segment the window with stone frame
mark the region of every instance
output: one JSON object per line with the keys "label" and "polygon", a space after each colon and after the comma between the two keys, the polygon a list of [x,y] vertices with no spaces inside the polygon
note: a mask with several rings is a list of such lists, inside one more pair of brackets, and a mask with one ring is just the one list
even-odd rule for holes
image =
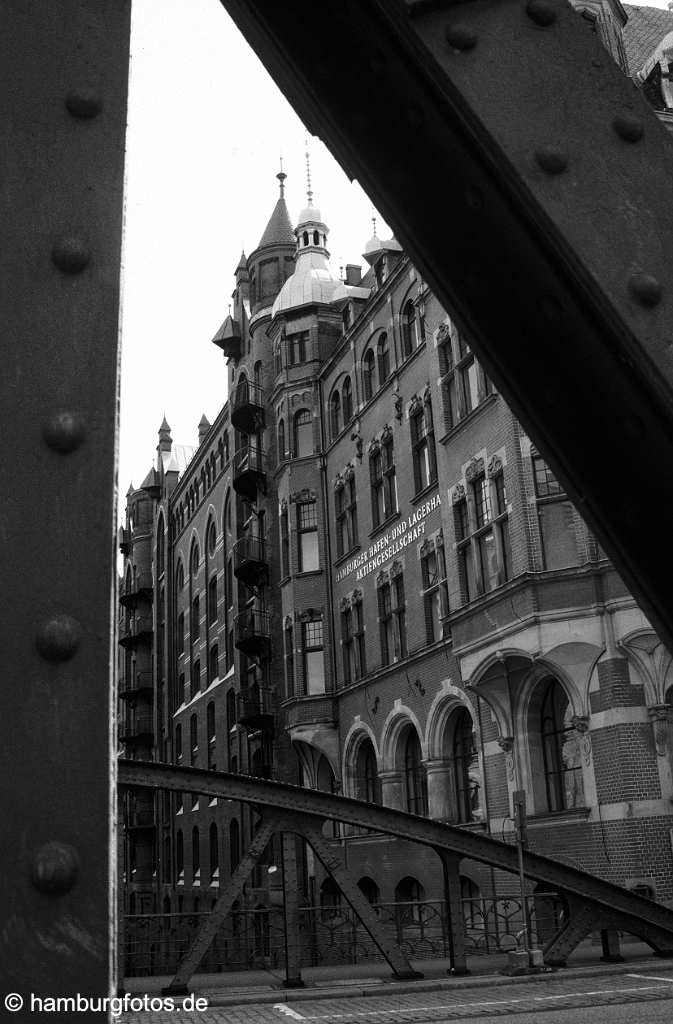
{"label": "window with stone frame", "polygon": [[421,547],[420,553],[426,640],[428,644],[438,641],[445,635],[444,620],[449,611],[446,571],[443,543],[441,531],[438,536],[425,542]]}
{"label": "window with stone frame", "polygon": [[190,765],[194,766],[196,764],[198,757],[198,723],[196,714],[192,714],[190,717]]}
{"label": "window with stone frame", "polygon": [[280,539],[281,543],[280,558],[281,578],[286,578],[291,574],[290,563],[289,536],[289,517],[288,513],[287,502],[283,501],[281,504],[280,515]]}
{"label": "window with stone frame", "polygon": [[415,493],[419,493],[437,482],[437,466],[432,411],[430,399],[427,395],[423,400],[416,395],[410,406],[410,423]]}
{"label": "window with stone frame", "polygon": [[444,428],[449,431],[474,410],[492,391],[492,385],[460,333],[454,329],[453,333],[450,325],[445,323],[439,329],[437,343],[440,368],[440,383],[443,402]]}
{"label": "window with stone frame", "polygon": [[542,457],[533,449],[531,455],[534,485],[543,558],[543,567],[550,570],[578,565],[580,560],[576,532],[574,507],[568,499],[564,489]]}
{"label": "window with stone frame", "polygon": [[200,639],[200,599],[198,595],[193,598],[192,605],[192,611],[190,624],[191,630],[191,642],[194,643]]}
{"label": "window with stone frame", "polygon": [[394,653],[392,602],[392,594],[388,574],[383,574],[377,587],[378,610],[381,656],[381,662],[384,666],[390,664],[393,659]]}
{"label": "window with stone frame", "polygon": [[280,375],[282,371],[282,365],[281,344],[279,340],[274,346],[274,371],[276,377]]}
{"label": "window with stone frame", "polygon": [[208,768],[213,771],[216,767],[216,728],[215,705],[213,701],[208,703],[206,719],[208,748],[207,752],[208,760]]}
{"label": "window with stone frame", "polygon": [[407,656],[406,619],[406,607],[403,574],[399,563],[395,563],[390,573],[382,572],[377,579],[377,590],[381,655],[381,661],[384,666]]}
{"label": "window with stone frame", "polygon": [[192,668],[190,684],[190,697],[193,698],[200,690],[200,659],[196,659],[193,663]]}
{"label": "window with stone frame", "polygon": [[320,568],[317,513],[317,502],[313,499],[308,501],[298,501],[296,506],[297,512],[298,572],[304,572],[316,571]]}
{"label": "window with stone frame", "polygon": [[404,359],[411,355],[415,347],[416,337],[416,312],[413,301],[410,298],[405,304],[402,310],[400,318],[402,341],[402,352]]}
{"label": "window with stone frame", "polygon": [[334,388],[330,400],[329,413],[330,411],[330,434],[332,440],[336,439],[341,431],[342,427],[341,408],[341,396],[338,388]]}
{"label": "window with stone frame", "polygon": [[381,335],[377,343],[377,359],[379,386],[383,385],[390,375],[390,352],[387,335],[384,331]]}
{"label": "window with stone frame", "polygon": [[313,435],[313,419],[309,409],[302,409],[295,414],[294,421],[293,454],[294,458],[299,458],[312,455],[314,450]]}
{"label": "window with stone frame", "polygon": [[210,877],[212,883],[219,878],[219,853],[218,830],[216,823],[212,822],[209,829],[209,857]]}
{"label": "window with stone frame", "polygon": [[219,648],[217,642],[210,647],[208,662],[208,680],[209,684],[219,677]]}
{"label": "window with stone frame", "polygon": [[370,347],[366,352],[363,358],[362,365],[363,395],[365,401],[369,401],[372,397],[375,389],[375,358],[373,350]]}
{"label": "window with stone frame", "polygon": [[295,689],[294,650],[294,637],[292,621],[287,618],[284,630],[284,650],[286,697],[294,697]]}
{"label": "window with stone frame", "polygon": [[347,376],[344,381],[342,389],[342,401],[343,421],[344,427],[349,423],[353,416],[353,407],[352,388],[350,376]]}
{"label": "window with stone frame", "polygon": [[461,484],[454,489],[453,499],[454,523],[460,587],[463,601],[468,602],[481,595],[495,589],[511,577],[512,562],[507,502],[503,467],[499,458],[492,457],[486,474],[483,459],[475,459],[466,469],[466,488]]}
{"label": "window with stone frame", "polygon": [[335,512],[337,539],[337,559],[352,550],[358,544],[356,486],[353,468],[349,466],[344,474],[337,477],[335,488]]}
{"label": "window with stone frame", "polygon": [[286,336],[287,361],[289,366],[301,365],[307,361],[309,342],[309,331],[301,331]]}
{"label": "window with stone frame", "polygon": [[278,432],[277,436],[278,452],[278,461],[280,462],[284,461],[286,453],[285,440],[285,424],[284,419],[281,418],[278,423]]}
{"label": "window with stone frame", "polygon": [[184,652],[185,626],[185,617],[184,612],[180,612],[177,617],[177,625],[176,629],[177,635],[177,650],[179,654]]}
{"label": "window with stone frame", "polygon": [[396,478],[393,450],[393,437],[392,432],[388,426],[384,431],[380,441],[376,440],[370,447],[370,476],[373,528],[376,529],[398,510]]}
{"label": "window with stone frame", "polygon": [[304,687],[304,692],[308,695],[325,693],[324,635],[322,618],[304,618],[302,622],[302,652]]}
{"label": "window with stone frame", "polygon": [[360,679],[366,674],[366,663],[363,610],[362,605],[362,595],[359,590],[352,598],[346,598],[342,601],[341,610],[342,643],[343,659],[344,684],[347,685]]}
{"label": "window with stone frame", "polygon": [[207,616],[208,624],[211,625],[217,621],[218,613],[217,574],[213,574],[209,582],[207,594]]}

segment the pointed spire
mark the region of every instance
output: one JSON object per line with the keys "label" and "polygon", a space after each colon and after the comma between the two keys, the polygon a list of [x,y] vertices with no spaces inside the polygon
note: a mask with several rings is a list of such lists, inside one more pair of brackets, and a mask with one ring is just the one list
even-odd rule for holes
{"label": "pointed spire", "polygon": [[284,183],[287,176],[283,171],[282,156],[280,158],[280,171],[276,176],[280,183],[280,198],[284,200]]}
{"label": "pointed spire", "polygon": [[284,183],[286,176],[282,169],[276,176],[280,182],[280,195],[257,248],[261,248],[269,245],[284,244],[293,245],[295,240],[291,222],[284,195]]}
{"label": "pointed spire", "polygon": [[199,422],[198,429],[199,445],[202,444],[208,433],[211,427],[211,425],[209,421],[204,414],[203,414]]}
{"label": "pointed spire", "polygon": [[158,432],[159,440],[158,451],[171,451],[172,447],[172,440],[170,430],[171,429],[164,414],[163,420]]}

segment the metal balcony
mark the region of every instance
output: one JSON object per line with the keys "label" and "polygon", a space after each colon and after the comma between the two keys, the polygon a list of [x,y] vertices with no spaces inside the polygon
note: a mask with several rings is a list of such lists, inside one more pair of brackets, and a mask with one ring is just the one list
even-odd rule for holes
{"label": "metal balcony", "polygon": [[270,688],[254,687],[249,689],[243,689],[238,696],[238,708],[237,719],[238,723],[249,731],[258,730],[271,731],[274,722],[272,692]]}
{"label": "metal balcony", "polygon": [[121,699],[128,699],[151,696],[153,689],[152,673],[149,670],[136,673],[135,677],[123,678],[120,681],[118,695]]}
{"label": "metal balcony", "polygon": [[268,660],[270,656],[271,635],[270,630],[270,618],[269,613],[253,609],[249,609],[238,614],[234,620],[235,634],[235,647],[250,657],[260,660]]}
{"label": "metal balcony", "polygon": [[153,623],[151,614],[137,615],[127,624],[124,624],[120,631],[119,644],[124,647],[132,647],[140,643],[151,639],[153,631]]}
{"label": "metal balcony", "polygon": [[257,445],[251,443],[237,452],[234,459],[233,474],[233,486],[235,491],[244,498],[253,503],[256,501],[258,491],[264,491],[266,483],[265,460],[264,451]]}
{"label": "metal balcony", "polygon": [[234,575],[249,587],[258,587],[266,585],[268,581],[269,569],[266,543],[264,539],[256,536],[245,536],[238,540],[234,546]]}
{"label": "metal balcony", "polygon": [[121,724],[119,732],[119,738],[121,742],[127,745],[148,745],[152,743],[154,730],[153,721],[153,717],[151,712],[126,717]]}
{"label": "metal balcony", "polygon": [[139,573],[127,583],[123,583],[120,588],[119,603],[125,606],[134,606],[139,598],[151,599],[152,595],[152,574],[148,571]]}
{"label": "metal balcony", "polygon": [[236,429],[245,434],[253,434],[265,427],[265,398],[263,389],[258,385],[244,378],[238,384],[231,399],[230,412],[231,423]]}

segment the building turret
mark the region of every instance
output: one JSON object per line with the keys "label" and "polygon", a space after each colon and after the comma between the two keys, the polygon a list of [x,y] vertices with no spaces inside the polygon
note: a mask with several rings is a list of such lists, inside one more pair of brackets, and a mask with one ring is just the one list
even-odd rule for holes
{"label": "building turret", "polygon": [[199,422],[198,429],[199,445],[201,445],[207,436],[210,430],[211,426],[210,422],[204,414]]}
{"label": "building turret", "polygon": [[280,195],[258,245],[248,260],[250,303],[252,317],[261,309],[270,307],[284,282],[293,271],[296,243],[284,195],[284,183],[286,176],[282,169],[277,175],[280,185]]}

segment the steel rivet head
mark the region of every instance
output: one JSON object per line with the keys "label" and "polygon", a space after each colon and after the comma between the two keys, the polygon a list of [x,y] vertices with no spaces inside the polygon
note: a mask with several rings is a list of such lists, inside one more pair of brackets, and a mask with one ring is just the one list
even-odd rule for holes
{"label": "steel rivet head", "polygon": [[99,98],[91,94],[83,92],[73,93],[67,95],[65,101],[66,108],[72,116],[83,119],[90,119],[96,117],[100,112],[102,105]]}
{"label": "steel rivet head", "polygon": [[658,305],[661,300],[662,294],[662,289],[658,280],[651,275],[643,272],[637,272],[632,275],[628,282],[629,290],[634,298],[642,305],[650,308]]}
{"label": "steel rivet head", "polygon": [[566,155],[559,149],[552,147],[535,150],[535,159],[538,164],[546,173],[554,175],[559,174],[565,171],[568,165],[568,160]]}
{"label": "steel rivet head", "polygon": [[57,242],[52,249],[52,260],[56,267],[66,273],[72,274],[81,272],[87,265],[90,259],[90,251],[82,239],[74,237],[68,237]]}
{"label": "steel rivet head", "polygon": [[34,886],[41,892],[56,895],[64,894],[72,888],[76,881],[79,867],[79,860],[75,849],[68,844],[52,841],[41,847],[34,857],[32,865],[31,878]]}
{"label": "steel rivet head", "polygon": [[556,21],[557,15],[553,5],[549,0],[530,0],[526,7],[526,12],[529,18],[537,25],[541,27],[546,27],[552,24]]}
{"label": "steel rivet head", "polygon": [[447,26],[445,33],[445,37],[448,44],[453,50],[462,52],[471,50],[476,46],[477,40],[477,34],[470,26],[460,23]]}
{"label": "steel rivet head", "polygon": [[69,453],[80,446],[84,438],[84,427],[80,418],[75,414],[67,412],[55,413],[42,427],[42,434],[47,445],[54,450],[63,453]]}
{"label": "steel rivet head", "polygon": [[70,616],[62,615],[51,618],[40,626],[36,638],[36,646],[39,653],[45,660],[56,662],[65,661],[73,656],[79,645],[81,634],[81,628],[78,622]]}
{"label": "steel rivet head", "polygon": [[613,120],[613,127],[618,136],[625,141],[633,143],[641,140],[644,132],[643,124],[639,119],[632,115],[620,115]]}

